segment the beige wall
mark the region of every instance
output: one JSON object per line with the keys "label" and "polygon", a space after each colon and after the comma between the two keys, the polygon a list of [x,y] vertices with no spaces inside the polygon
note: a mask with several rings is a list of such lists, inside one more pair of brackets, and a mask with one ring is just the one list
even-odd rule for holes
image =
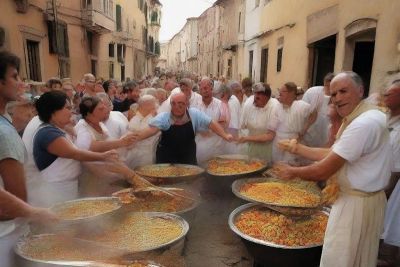
{"label": "beige wall", "polygon": [[[40,62],[41,80],[45,81],[51,77],[58,76],[58,64],[57,55],[49,53],[49,45],[47,24],[44,18],[43,12],[46,8],[46,0],[31,0],[27,13],[17,13],[14,1],[10,0],[4,0],[1,5],[2,13],[0,17],[0,26],[5,29],[6,36],[5,45],[1,49],[6,49],[18,55],[21,59],[22,65],[21,64],[20,74],[22,78],[29,78],[29,69],[26,46],[26,40],[30,40],[39,42],[39,52]],[[70,62],[71,77],[73,81],[77,81],[81,78],[82,74],[90,70],[90,62],[87,53],[87,44],[84,32],[80,26],[72,25],[75,21],[72,14],[68,12],[68,8],[76,9],[80,10],[80,4],[78,3],[63,1],[59,8],[59,19],[67,23],[68,27]]]}
{"label": "beige wall", "polygon": [[219,33],[220,18],[219,16],[220,8],[217,6],[213,6],[208,9],[199,17],[198,21],[199,41],[198,64],[199,64],[198,71],[200,75],[204,75],[208,76],[210,74],[217,76],[221,74],[222,68],[220,67],[218,73],[218,65],[221,66],[222,62],[222,54]]}
{"label": "beige wall", "polygon": [[[145,52],[146,48],[143,38],[143,28],[147,28],[147,22],[143,11],[139,9],[137,0],[113,0],[114,5],[107,16],[107,22],[115,23],[115,5],[119,3],[122,7],[122,32],[102,30],[101,32],[94,28],[89,28],[81,21],[81,1],[76,0],[72,1],[58,1],[57,10],[58,20],[67,24],[68,35],[69,57],[65,60],[69,61],[70,77],[74,83],[82,79],[82,75],[91,71],[91,60],[96,60],[96,76],[109,79],[109,65],[112,61],[114,65],[114,78],[121,79],[121,64],[118,60],[116,44],[124,44],[126,48],[124,64],[126,78],[140,78],[148,72],[153,72],[156,62],[156,58],[146,58]],[[39,43],[39,52],[41,80],[45,81],[51,77],[58,76],[58,68],[59,64],[57,55],[49,53],[49,41],[46,17],[52,19],[52,14],[46,15],[47,5],[48,0],[30,0],[28,9],[26,13],[17,13],[14,0],[3,0],[1,5],[2,11],[0,18],[0,27],[5,28],[5,44],[0,49],[6,49],[18,55],[23,60],[20,73],[22,78],[29,78],[29,68],[26,44],[26,40],[31,40]],[[115,58],[109,58],[108,47],[109,42],[115,42]],[[87,31],[91,31],[93,35],[93,51],[89,52],[89,44]],[[152,35],[158,40],[158,29],[153,30]],[[93,0],[93,4],[102,4],[101,0]],[[114,26],[108,25],[108,30],[114,30]],[[161,15],[161,6],[157,6],[157,10]]]}
{"label": "beige wall", "polygon": [[[399,52],[396,47],[399,42],[400,28],[394,25],[400,25],[400,18],[395,14],[400,7],[400,2],[393,0],[380,1],[379,5],[374,1],[346,0],[313,1],[313,5],[307,5],[307,1],[283,0],[279,1],[272,1],[265,5],[262,12],[260,34],[261,46],[255,58],[260,58],[261,47],[269,47],[268,81],[274,90],[287,81],[292,81],[303,87],[308,87],[311,83],[310,75],[312,66],[311,55],[307,45],[337,32],[335,63],[334,61],[334,72],[352,69],[353,43],[346,39],[346,27],[354,21],[365,19],[376,20],[376,33],[374,57],[371,78],[370,93],[382,89],[390,78],[389,72],[399,70]],[[284,37],[282,71],[277,73],[276,68],[278,41],[280,37]],[[356,31],[366,27],[364,22],[360,22],[360,26],[355,25],[352,29]],[[357,37],[358,33],[352,36]]]}

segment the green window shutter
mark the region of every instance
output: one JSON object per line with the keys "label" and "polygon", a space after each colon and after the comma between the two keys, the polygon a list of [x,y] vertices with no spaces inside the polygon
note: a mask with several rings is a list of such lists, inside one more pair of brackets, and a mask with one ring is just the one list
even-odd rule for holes
{"label": "green window shutter", "polygon": [[116,5],[116,27],[117,31],[122,31],[122,7],[120,5]]}

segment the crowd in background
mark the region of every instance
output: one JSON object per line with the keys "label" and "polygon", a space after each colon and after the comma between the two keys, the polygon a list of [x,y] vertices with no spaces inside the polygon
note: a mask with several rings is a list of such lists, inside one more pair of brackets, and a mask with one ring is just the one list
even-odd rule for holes
{"label": "crowd in background", "polygon": [[[209,128],[193,125],[197,147],[193,162],[203,166],[210,158],[220,154],[244,154],[265,160],[269,163],[282,162],[295,166],[304,166],[324,158],[316,155],[329,156],[327,150],[309,155],[307,148],[330,148],[340,138],[348,137],[341,127],[360,106],[354,105],[351,112],[342,113],[352,103],[359,104],[357,90],[362,87],[362,82],[358,75],[352,72],[341,73],[336,76],[330,73],[325,76],[323,85],[310,88],[305,92],[293,82],[287,82],[274,92],[267,83],[253,83],[248,77],[241,81],[227,80],[223,77],[202,77],[196,74],[167,72],[137,80],[131,80],[123,83],[113,80],[104,80],[89,73],[84,75],[81,81],[75,84],[69,79],[50,78],[45,84],[32,84],[21,81],[16,81],[17,97],[7,103],[3,116],[11,123],[22,138],[27,154],[23,164],[26,179],[27,201],[33,206],[48,207],[57,202],[84,196],[105,195],[108,189],[99,179],[106,172],[115,172],[129,176],[133,173],[129,171],[137,166],[155,163],[157,146],[166,124],[171,125],[182,118],[174,116],[180,102],[186,110],[182,117],[185,123],[190,121],[213,125]],[[376,120],[380,120],[385,111],[389,122],[380,131],[388,134],[378,140],[386,148],[389,141],[391,149],[383,152],[382,163],[393,175],[380,180],[374,192],[386,189],[389,197],[399,177],[400,139],[400,80],[392,82],[381,98],[371,100],[380,110]],[[388,244],[400,246],[400,230],[393,230],[394,224],[399,221],[397,199],[400,195],[400,187],[398,183],[390,199],[385,223],[386,227],[384,237]],[[354,94],[343,100],[338,100],[340,95],[346,93],[347,87],[354,89]],[[376,108],[365,104],[361,112],[367,112]],[[128,168],[114,164],[116,160],[123,162]],[[375,152],[367,149],[357,156]],[[154,128],[159,128],[151,134],[143,133]],[[166,117],[159,115],[165,113],[172,113]],[[333,96],[331,85],[335,85]],[[351,167],[351,159],[347,159]],[[369,103],[364,100],[359,103]],[[111,176],[106,179],[115,179]]]}

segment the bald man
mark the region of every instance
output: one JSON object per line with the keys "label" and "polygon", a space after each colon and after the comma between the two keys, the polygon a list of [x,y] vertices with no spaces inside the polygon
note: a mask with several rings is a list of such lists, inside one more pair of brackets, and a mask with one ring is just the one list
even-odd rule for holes
{"label": "bald man", "polygon": [[171,112],[164,112],[159,114],[150,120],[148,129],[144,130],[139,133],[139,140],[152,136],[161,131],[161,137],[156,150],[156,163],[166,163],[197,164],[195,135],[197,131],[205,131],[209,129],[228,141],[232,141],[232,135],[226,133],[220,125],[204,113],[194,108],[188,108],[187,96],[183,93],[179,93],[172,96],[170,100],[171,104]]}
{"label": "bald man", "polygon": [[324,240],[320,266],[325,267],[335,266],[348,267],[375,267],[377,263],[379,240],[382,231],[386,199],[384,189],[388,183],[391,172],[392,154],[388,130],[386,124],[386,116],[374,106],[362,101],[363,93],[363,86],[361,78],[355,72],[342,72],[335,76],[330,84],[331,99],[343,121],[342,125],[338,132],[336,141],[330,150],[315,148],[314,154],[324,154],[319,161],[314,164],[303,167],[296,167],[284,166],[280,174],[282,178],[291,179],[297,177],[304,179],[318,181],[327,179],[336,172],[340,188],[339,197],[333,205],[330,214]]}

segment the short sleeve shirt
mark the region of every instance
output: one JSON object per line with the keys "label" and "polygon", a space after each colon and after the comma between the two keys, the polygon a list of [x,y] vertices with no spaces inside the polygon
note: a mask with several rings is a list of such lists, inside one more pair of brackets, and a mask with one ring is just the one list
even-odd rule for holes
{"label": "short sleeve shirt", "polygon": [[21,138],[11,122],[2,116],[0,116],[0,161],[9,158],[17,160],[23,164],[25,157],[25,148]]}
{"label": "short sleeve shirt", "polygon": [[347,176],[352,188],[367,192],[373,192],[381,190],[386,186],[389,180],[392,166],[392,151],[389,139],[389,132],[386,125],[386,116],[381,112],[377,110],[371,110],[361,114],[348,125],[343,133],[333,146],[333,152],[346,160]]}
{"label": "short sleeve shirt", "polygon": [[[189,108],[188,111],[193,127],[193,129],[195,133],[199,131],[204,131],[208,130],[210,124],[212,120],[212,119],[203,112],[195,108]],[[159,128],[161,131],[165,131],[169,129],[172,123],[171,117],[171,113],[169,112],[165,112],[159,114],[155,117],[149,121],[149,125],[153,127]]]}
{"label": "short sleeve shirt", "polygon": [[33,155],[36,165],[41,172],[43,170],[52,164],[59,156],[49,153],[47,149],[50,144],[55,140],[60,137],[65,137],[65,133],[59,129],[53,126],[44,126],[43,128],[39,129],[34,138],[33,147]]}

